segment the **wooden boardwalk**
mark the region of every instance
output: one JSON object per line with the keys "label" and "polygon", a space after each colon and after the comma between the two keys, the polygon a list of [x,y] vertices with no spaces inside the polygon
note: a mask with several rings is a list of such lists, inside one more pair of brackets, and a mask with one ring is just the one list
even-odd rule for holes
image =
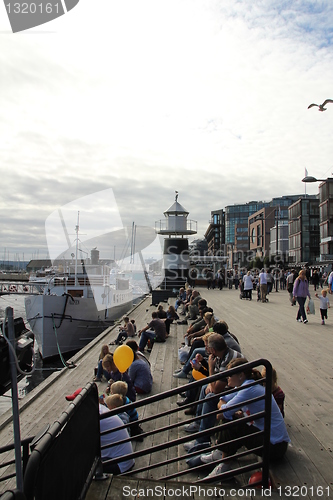
{"label": "wooden boardwalk", "polygon": [[[316,301],[317,311],[316,316],[309,316],[309,323],[305,325],[295,321],[297,307],[290,307],[287,291],[271,292],[268,304],[257,303],[255,295],[252,301],[240,300],[237,290],[207,290],[201,287],[200,292],[219,318],[227,321],[230,331],[239,338],[243,354],[250,360],[266,357],[277,370],[280,384],[286,394],[285,419],[292,442],[283,462],[273,468],[274,486],[282,488],[281,495],[279,489],[272,493],[271,498],[286,498],[299,495],[303,498],[327,498],[333,495],[333,403],[332,381],[333,331],[333,315],[322,327],[319,316],[319,301]],[[51,376],[21,401],[21,437],[35,435],[49,423],[53,423],[68,404],[64,396],[91,381],[101,345],[115,339],[118,329],[114,328],[105,332],[73,358],[77,368],[62,371]],[[179,366],[177,352],[186,328],[181,325],[172,325],[170,338],[163,344],[155,344],[150,357],[154,377],[153,394],[185,384],[187,380],[174,378],[172,374]],[[112,498],[120,498],[121,478],[111,478],[103,485],[93,484],[87,496],[88,500],[100,498]],[[150,298],[148,298],[131,313],[139,328],[147,324],[155,307],[150,307]],[[3,446],[14,439],[9,412],[0,417],[0,441]],[[139,479],[126,477],[126,484],[138,485],[161,476],[161,470],[155,469]],[[176,406],[174,401],[166,400],[159,402],[160,407],[148,410],[154,412]],[[146,449],[153,443],[148,438],[142,443],[135,442],[135,449]],[[180,429],[170,434],[170,438],[183,437],[185,433]],[[149,461],[149,455],[136,460],[141,465]],[[179,421],[187,418],[180,412],[173,417]],[[175,471],[177,465],[169,465],[168,473]],[[182,479],[190,483],[195,478],[186,476]],[[99,383],[99,391],[104,392],[105,384]],[[159,454],[161,459],[167,458],[165,450]],[[184,454],[182,447],[178,447],[179,454]],[[167,454],[176,453],[171,448]],[[197,498],[196,493],[192,493],[191,498]],[[157,435],[154,442],[162,438]],[[139,412],[141,417],[145,416],[144,412]],[[294,488],[289,491],[286,487]]]}

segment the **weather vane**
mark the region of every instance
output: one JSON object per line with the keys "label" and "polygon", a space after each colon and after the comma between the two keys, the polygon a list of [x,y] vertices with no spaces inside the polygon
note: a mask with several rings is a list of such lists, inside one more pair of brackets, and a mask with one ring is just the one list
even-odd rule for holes
{"label": "weather vane", "polygon": [[318,105],[318,104],[313,103],[308,106],[308,109],[314,106],[317,106],[318,108],[318,110],[322,112],[326,110],[325,105],[328,103],[333,103],[333,100],[331,99],[326,99],[323,103]]}
{"label": "weather vane", "polygon": [[178,191],[175,191],[176,197],[175,195],[175,200],[177,203],[178,197]]}

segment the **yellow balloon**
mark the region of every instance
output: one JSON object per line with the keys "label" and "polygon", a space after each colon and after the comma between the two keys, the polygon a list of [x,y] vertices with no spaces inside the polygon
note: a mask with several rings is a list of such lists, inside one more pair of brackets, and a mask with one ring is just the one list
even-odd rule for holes
{"label": "yellow balloon", "polygon": [[116,366],[121,373],[124,373],[129,367],[132,363],[134,359],[134,353],[132,349],[128,346],[127,345],[124,345],[117,347],[113,355],[113,360]]}
{"label": "yellow balloon", "polygon": [[206,378],[206,376],[199,371],[194,369],[192,371],[192,377],[196,380],[200,380],[204,378]]}

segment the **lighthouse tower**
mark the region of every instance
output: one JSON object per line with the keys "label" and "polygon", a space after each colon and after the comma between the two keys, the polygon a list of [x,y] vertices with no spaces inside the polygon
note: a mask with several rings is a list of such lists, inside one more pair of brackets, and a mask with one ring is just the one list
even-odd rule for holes
{"label": "lighthouse tower", "polygon": [[188,220],[189,213],[178,201],[178,192],[176,191],[175,202],[164,213],[165,219],[155,222],[155,231],[159,234],[168,236],[164,241],[164,268],[165,278],[160,287],[165,290],[170,290],[184,286],[188,276],[189,266],[189,259],[188,240],[187,236],[197,234],[197,221]]}

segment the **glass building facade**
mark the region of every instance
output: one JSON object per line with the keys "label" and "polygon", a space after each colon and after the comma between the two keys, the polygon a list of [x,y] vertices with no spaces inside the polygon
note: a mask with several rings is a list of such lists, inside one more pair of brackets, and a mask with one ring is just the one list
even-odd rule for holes
{"label": "glass building facade", "polygon": [[299,264],[316,261],[319,254],[320,239],[319,222],[319,200],[316,198],[305,198],[303,197],[289,207],[289,262],[293,264]]}

